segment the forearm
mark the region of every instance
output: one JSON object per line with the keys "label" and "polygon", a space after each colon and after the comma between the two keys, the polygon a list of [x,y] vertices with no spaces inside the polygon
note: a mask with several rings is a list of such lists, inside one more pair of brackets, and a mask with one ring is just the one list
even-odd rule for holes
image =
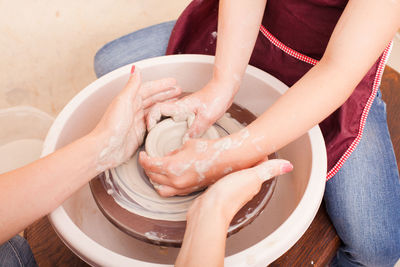
{"label": "forearm", "polygon": [[218,37],[214,70],[213,79],[223,84],[227,87],[233,89],[234,94],[238,90],[242,76],[247,66],[257,38],[266,3],[266,0],[254,0],[250,1],[242,0],[221,0],[219,8],[218,33]]}
{"label": "forearm", "polygon": [[97,153],[96,141],[92,136],[87,136],[72,143],[52,154],[22,168],[4,174],[0,176],[0,187],[1,191],[0,198],[0,244],[7,240],[14,235],[39,218],[47,214],[56,208],[74,192],[99,173],[96,170]]}
{"label": "forearm", "polygon": [[211,204],[209,208],[200,207],[196,207],[193,211],[194,214],[188,219],[182,247],[177,258],[175,265],[178,267],[182,266],[186,267],[205,266],[224,266],[225,246],[227,232],[230,221],[226,220],[215,204]]}
{"label": "forearm", "polygon": [[[255,121],[247,127],[250,136],[237,151],[230,151],[230,155],[220,158],[224,166],[234,162],[236,168],[242,168],[252,165],[267,155],[279,149],[302,135],[308,130],[323,120],[344,103],[368,70],[377,59],[391,39],[400,24],[398,15],[400,11],[400,4],[392,1],[386,1],[379,3],[375,1],[360,2],[356,1],[350,1],[336,27],[333,33],[325,53],[320,62],[307,73],[282,96],[263,114]],[[232,138],[239,141],[240,136],[236,134]],[[244,162],[242,155],[249,155]],[[373,34],[366,33],[373,30]]]}
{"label": "forearm", "polygon": [[[344,81],[341,77],[340,71],[322,63],[312,69],[300,80],[281,97],[265,112],[246,128],[248,132],[248,138],[243,141],[241,146],[231,152],[227,160],[235,163],[234,169],[241,169],[253,165],[267,156],[298,138],[324,119],[346,101],[355,85]],[[241,140],[240,133],[231,136],[232,140]],[[245,161],[236,159],[242,158],[242,155],[248,155]]]}

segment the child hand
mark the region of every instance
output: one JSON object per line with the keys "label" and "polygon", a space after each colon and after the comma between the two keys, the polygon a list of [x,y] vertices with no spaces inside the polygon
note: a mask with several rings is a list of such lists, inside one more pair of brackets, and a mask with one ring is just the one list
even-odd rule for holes
{"label": "child hand", "polygon": [[139,155],[139,161],[149,178],[154,182],[161,186],[156,186],[156,189],[161,196],[185,195],[198,190],[215,182],[222,177],[234,171],[252,166],[256,164],[242,160],[238,163],[233,155],[245,153],[241,149],[244,135],[245,137],[248,129],[244,129],[234,134],[217,139],[208,140],[206,139],[190,139],[180,148],[163,157],[149,157],[146,152],[142,151]]}
{"label": "child hand", "polygon": [[155,103],[173,98],[181,93],[181,89],[177,87],[175,79],[168,78],[141,84],[141,76],[139,71],[132,67],[131,75],[128,82],[125,87],[115,98],[109,106],[102,118],[96,127],[90,134],[99,140],[99,153],[97,161],[97,169],[101,171],[118,166],[130,158],[143,141],[146,129],[145,124],[145,115],[148,111]]}
{"label": "child hand", "polygon": [[211,80],[204,88],[192,94],[174,102],[168,102],[157,104],[150,111],[147,117],[147,129],[152,129],[162,116],[172,117],[176,121],[188,120],[189,118],[194,117],[194,120],[187,132],[184,139],[200,137],[212,124],[222,116],[232,103],[234,94],[232,90],[220,83]]}
{"label": "child hand", "polygon": [[161,196],[185,195],[198,190],[205,186],[215,182],[216,180],[224,175],[222,167],[218,165],[213,157],[218,157],[219,153],[213,148],[213,144],[219,139],[214,140],[198,139],[189,139],[182,147],[163,157],[149,157],[146,152],[142,151],[139,155],[139,161],[149,178],[154,182],[158,184],[155,188]]}

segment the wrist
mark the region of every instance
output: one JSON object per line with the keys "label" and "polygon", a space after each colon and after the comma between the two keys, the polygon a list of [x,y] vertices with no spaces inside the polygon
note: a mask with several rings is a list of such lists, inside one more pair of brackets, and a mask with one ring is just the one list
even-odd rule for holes
{"label": "wrist", "polygon": [[234,70],[230,67],[221,67],[216,63],[215,62],[213,72],[212,81],[213,81],[226,87],[231,89],[232,90],[236,93],[240,86],[243,74],[243,71],[239,70]]}
{"label": "wrist", "polygon": [[96,175],[108,169],[113,167],[103,158],[107,157],[105,149],[107,147],[108,139],[109,139],[107,134],[99,131],[92,131],[92,132],[81,138],[80,141],[83,142],[87,150],[87,155],[90,159],[90,165],[92,169],[96,171]]}
{"label": "wrist", "polygon": [[[233,78],[233,75],[225,74],[217,74],[214,72],[213,76],[209,83],[211,84],[210,88],[220,94],[222,93],[227,94],[228,94],[233,97],[239,89],[241,80],[239,77]],[[223,90],[220,89],[223,88]]]}
{"label": "wrist", "polygon": [[[250,167],[260,160],[265,157],[264,153],[258,149],[254,149],[254,143],[251,141],[258,138],[251,138],[251,135],[247,127],[237,132],[219,139],[214,143],[214,147],[219,147],[223,146],[223,148],[220,148],[221,152],[215,164],[220,176],[223,176],[235,171]],[[220,144],[216,144],[217,141]]]}
{"label": "wrist", "polygon": [[[219,229],[219,232],[223,232],[225,236],[232,219],[226,211],[227,211],[226,203],[224,203],[224,200],[212,191],[208,190],[205,194],[205,196],[198,200],[197,199],[197,203],[192,206],[188,213],[187,217],[188,225],[199,225],[200,222],[202,225],[213,225],[213,229]],[[207,222],[206,224],[203,222]]]}

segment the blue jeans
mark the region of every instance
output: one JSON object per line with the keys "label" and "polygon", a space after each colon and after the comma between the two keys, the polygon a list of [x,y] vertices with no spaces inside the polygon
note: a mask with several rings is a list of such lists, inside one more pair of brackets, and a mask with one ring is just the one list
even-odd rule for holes
{"label": "blue jeans", "polygon": [[[392,266],[400,256],[400,186],[398,170],[389,133],[387,128],[385,104],[379,96],[375,100],[370,111],[362,140],[340,171],[331,179],[327,183],[324,199],[328,213],[343,243],[332,263],[333,266]],[[107,44],[96,53],[94,64],[96,73],[99,77],[121,66],[143,59],[164,55],[168,41],[174,22],[168,22],[146,28],[122,37]]]}
{"label": "blue jeans", "polygon": [[392,144],[387,126],[386,115],[386,105],[378,92],[368,116],[362,139],[350,157],[335,176],[327,182],[324,197],[328,213],[343,244],[331,266],[394,266],[396,260],[400,258],[400,185],[398,168],[395,157]]}
{"label": "blue jeans", "polygon": [[13,267],[37,267],[37,265],[27,241],[23,238],[21,236],[17,235],[5,243],[0,246],[0,266]]}

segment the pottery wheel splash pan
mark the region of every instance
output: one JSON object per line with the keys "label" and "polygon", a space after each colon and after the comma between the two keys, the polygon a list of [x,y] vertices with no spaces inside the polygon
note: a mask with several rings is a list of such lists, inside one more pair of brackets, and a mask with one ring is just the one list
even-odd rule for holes
{"label": "pottery wheel splash pan", "polygon": [[[118,204],[122,199],[126,199],[126,193],[116,185],[113,175],[118,175],[116,172],[110,171],[101,174],[91,180],[90,185],[93,196],[99,208],[108,220],[121,230],[129,235],[138,239],[152,244],[164,246],[180,247],[182,242],[186,226],[186,222],[184,218],[181,220],[155,219],[150,216],[143,216],[132,212]],[[234,217],[228,230],[228,236],[237,232],[252,222],[263,210],[272,196],[276,183],[276,178],[264,182],[260,190]],[[249,111],[235,104],[227,111],[238,123],[246,125],[252,122],[256,117]],[[143,183],[148,184],[148,187],[154,190],[149,180],[138,162],[138,171]],[[188,200],[192,200],[203,192],[197,192],[181,198],[183,203]],[[228,134],[232,133],[216,122],[216,126],[223,130]],[[171,198],[165,198],[165,202],[172,201]],[[179,202],[179,196],[174,197],[174,200]],[[270,155],[269,158],[276,158],[276,155]],[[132,160],[137,160],[137,153]]]}

